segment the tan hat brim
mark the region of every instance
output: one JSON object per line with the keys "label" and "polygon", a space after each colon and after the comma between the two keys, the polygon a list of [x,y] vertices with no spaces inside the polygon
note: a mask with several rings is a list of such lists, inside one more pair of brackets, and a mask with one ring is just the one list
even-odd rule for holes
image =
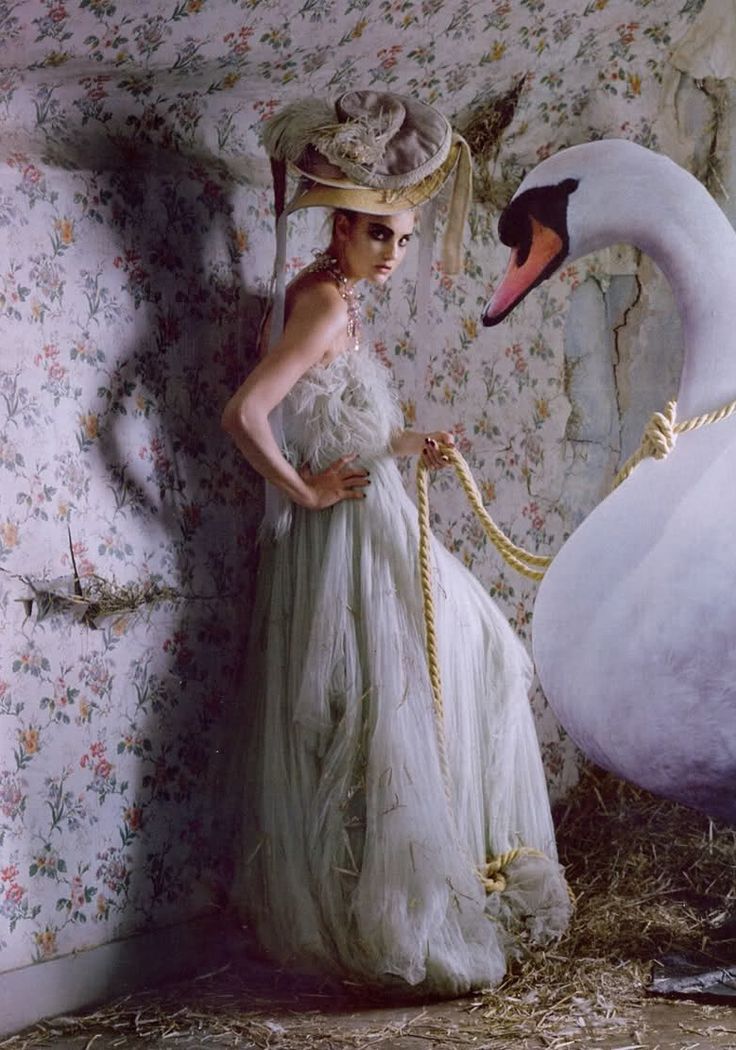
{"label": "tan hat brim", "polygon": [[307,188],[291,200],[286,208],[288,213],[307,207],[342,208],[367,214],[382,215],[394,214],[418,207],[436,195],[455,168],[461,152],[461,143],[456,140],[442,165],[434,172],[413,186],[395,190],[377,189],[362,187],[346,179],[342,180],[317,181],[306,173],[295,169],[301,175],[308,180]]}

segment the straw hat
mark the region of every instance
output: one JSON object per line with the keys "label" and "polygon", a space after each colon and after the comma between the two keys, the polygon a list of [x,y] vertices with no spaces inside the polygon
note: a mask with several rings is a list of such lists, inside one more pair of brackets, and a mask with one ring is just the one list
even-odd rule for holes
{"label": "straw hat", "polygon": [[[463,230],[471,196],[472,172],[469,149],[444,116],[433,107],[412,98],[391,93],[362,90],[346,92],[332,104],[315,98],[291,103],[275,114],[264,126],[263,143],[272,160],[277,217],[307,207],[343,208],[369,214],[392,214],[416,208],[433,198],[454,173],[454,183],[445,236],[444,264],[447,272],[458,272]],[[286,170],[299,177],[298,189],[286,203]]]}

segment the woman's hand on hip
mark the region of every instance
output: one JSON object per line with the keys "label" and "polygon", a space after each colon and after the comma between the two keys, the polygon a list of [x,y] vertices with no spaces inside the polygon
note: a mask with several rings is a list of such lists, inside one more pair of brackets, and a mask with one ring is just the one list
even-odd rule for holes
{"label": "woman's hand on hip", "polygon": [[307,465],[300,468],[298,473],[310,490],[309,502],[303,503],[308,509],[322,510],[344,500],[357,500],[366,498],[365,487],[370,484],[369,472],[362,467],[352,465],[357,458],[357,454],[350,454],[340,458],[318,473],[313,473]]}

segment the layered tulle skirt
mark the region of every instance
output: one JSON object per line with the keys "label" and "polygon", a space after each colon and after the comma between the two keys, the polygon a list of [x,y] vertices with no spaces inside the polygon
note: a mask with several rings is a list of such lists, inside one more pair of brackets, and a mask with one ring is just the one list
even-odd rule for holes
{"label": "layered tulle skirt", "polygon": [[[241,700],[250,729],[240,780],[243,822],[234,900],[265,950],[279,963],[303,972],[328,974],[392,988],[404,986],[447,996],[499,982],[511,956],[561,935],[570,917],[570,901],[556,852],[545,782],[528,696],[531,672],[527,654],[490,598],[456,558],[433,543],[434,589],[444,703],[440,739],[427,668],[419,575],[416,514],[392,459],[380,456],[370,462],[371,482],[366,500],[343,502],[323,513],[294,508],[288,532],[264,548],[247,680]],[[508,866],[502,887],[488,894],[478,874],[488,857],[524,847]],[[441,737],[447,761],[443,776]]]}

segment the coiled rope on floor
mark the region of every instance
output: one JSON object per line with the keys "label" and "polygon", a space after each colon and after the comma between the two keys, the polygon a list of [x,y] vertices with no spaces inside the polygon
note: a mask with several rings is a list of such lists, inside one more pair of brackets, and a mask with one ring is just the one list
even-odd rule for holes
{"label": "coiled rope on floor", "polygon": [[496,892],[501,892],[506,889],[507,882],[505,874],[505,870],[513,861],[522,856],[534,856],[545,859],[546,854],[539,850],[529,847],[518,846],[489,859],[479,870],[480,879],[487,893]]}

